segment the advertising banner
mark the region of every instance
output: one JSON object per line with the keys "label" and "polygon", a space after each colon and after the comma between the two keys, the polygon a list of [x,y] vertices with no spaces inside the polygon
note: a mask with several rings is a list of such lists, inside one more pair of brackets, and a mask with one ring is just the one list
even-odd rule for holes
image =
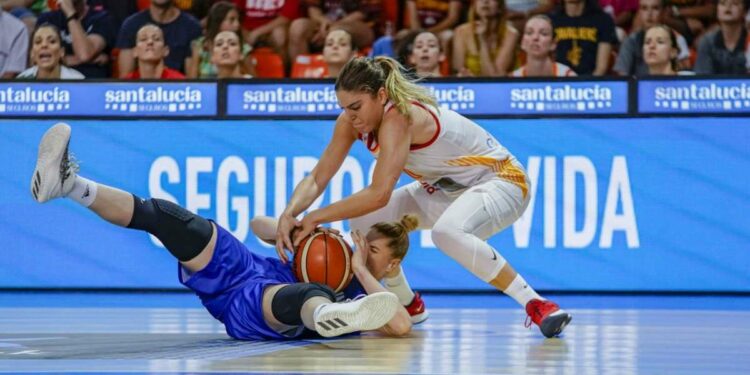
{"label": "advertising banner", "polygon": [[644,114],[693,114],[708,113],[735,114],[750,113],[750,80],[728,79],[691,79],[686,80],[641,80],[637,81],[638,89],[638,112]]}
{"label": "advertising banner", "polygon": [[[632,119],[478,120],[491,133],[523,163],[530,179],[530,203],[525,213],[513,226],[490,238],[489,243],[537,289],[576,291],[750,291],[750,179],[749,128],[745,118],[711,118],[699,123],[675,119]],[[73,131],[70,148],[80,162],[82,176],[146,197],[166,198],[217,222],[257,253],[275,257],[275,251],[259,242],[249,230],[249,219],[258,215],[277,216],[282,212],[296,184],[313,169],[332,134],[332,121],[75,121],[70,121]],[[34,202],[28,189],[40,137],[54,121],[34,120],[0,121],[0,149],[5,171],[0,179],[0,236],[5,242],[0,264],[0,287],[109,287],[164,288],[179,287],[175,259],[148,234],[111,225],[72,201],[61,199],[41,205]],[[486,289],[490,288],[434,246],[429,230],[415,233],[403,267],[410,282],[416,289]],[[369,185],[375,160],[358,143],[312,209],[337,201]],[[332,224],[346,234],[348,222]],[[402,175],[399,185],[412,182],[410,176]]]}
{"label": "advertising banner", "polygon": [[106,83],[96,82],[0,82],[0,116],[33,117],[66,116],[107,117],[171,117],[214,116],[218,114],[217,103],[217,83],[175,82],[150,82],[124,81]]}

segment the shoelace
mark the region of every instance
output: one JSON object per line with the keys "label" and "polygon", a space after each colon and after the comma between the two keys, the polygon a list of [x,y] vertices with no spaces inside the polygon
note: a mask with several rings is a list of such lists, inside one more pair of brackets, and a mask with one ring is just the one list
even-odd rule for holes
{"label": "shoelace", "polygon": [[348,298],[342,301],[347,303],[349,302],[353,302],[363,298],[367,296],[367,294],[360,294],[352,298]]}
{"label": "shoelace", "polygon": [[71,171],[74,173],[78,173],[80,169],[79,163],[73,154],[68,152],[67,145],[65,150],[63,158],[60,164],[60,175],[62,176],[61,180],[61,184],[70,177]]}
{"label": "shoelace", "polygon": [[533,320],[532,315],[538,315],[540,319],[541,318],[541,314],[538,307],[535,306],[533,309],[531,314],[527,315],[524,324],[525,328],[528,328],[532,326]]}

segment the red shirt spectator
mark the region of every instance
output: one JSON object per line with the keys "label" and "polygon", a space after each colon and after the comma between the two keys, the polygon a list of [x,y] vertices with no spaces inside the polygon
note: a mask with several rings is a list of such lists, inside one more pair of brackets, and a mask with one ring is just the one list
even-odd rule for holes
{"label": "red shirt spectator", "polygon": [[252,30],[268,23],[278,16],[282,16],[290,20],[296,19],[299,15],[299,0],[233,0],[237,7],[244,15],[243,28],[247,30]]}
{"label": "red shirt spectator", "polygon": [[[164,67],[160,78],[169,80],[182,79],[187,78],[181,73],[179,71]],[[141,79],[140,73],[137,69],[124,77],[125,79],[129,79],[136,80]]]}

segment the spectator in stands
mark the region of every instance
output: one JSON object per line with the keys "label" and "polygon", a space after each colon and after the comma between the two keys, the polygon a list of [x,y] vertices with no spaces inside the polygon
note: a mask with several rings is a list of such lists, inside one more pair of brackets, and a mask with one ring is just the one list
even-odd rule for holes
{"label": "spectator in stands", "polygon": [[453,36],[453,30],[457,25],[460,20],[463,6],[463,0],[406,0],[406,12],[408,16],[408,21],[409,29],[414,30],[425,30],[438,36],[441,46],[442,51],[447,51],[450,46],[450,42]]}
{"label": "spectator in stands", "polygon": [[313,51],[319,51],[323,46],[330,29],[345,29],[353,38],[353,43],[359,46],[371,46],[375,35],[375,26],[380,16],[382,4],[380,0],[361,0],[353,1],[331,0],[306,0],[304,5],[307,9],[306,17],[296,19],[291,24],[289,31],[290,42],[288,52],[292,62],[299,54],[307,54]]}
{"label": "spectator in stands", "polygon": [[717,4],[717,16],[719,23],[719,29],[705,34],[700,41],[694,70],[698,74],[746,74],[750,66],[746,54],[748,50],[748,33],[744,25],[744,20],[747,9],[747,0],[719,0]]}
{"label": "spectator in stands", "polygon": [[518,40],[518,31],[509,24],[504,0],[475,0],[469,11],[468,22],[461,25],[456,28],[453,41],[452,62],[453,69],[457,71],[459,76],[504,76],[508,74],[515,57],[514,53]]}
{"label": "spectator in stands", "polygon": [[445,55],[442,48],[441,42],[437,35],[429,31],[423,31],[418,34],[414,40],[409,59],[409,66],[413,67],[416,75],[420,77],[441,77],[442,75],[440,68],[442,63],[445,59]]}
{"label": "spectator in stands", "polygon": [[35,29],[37,19],[37,15],[48,10],[47,0],[0,0],[0,5],[3,10],[11,14],[23,22],[26,26],[29,32]]}
{"label": "spectator in stands", "polygon": [[612,18],[615,24],[615,28],[618,42],[624,40],[627,35],[627,30],[631,29],[631,24],[638,9],[639,5],[639,0],[598,0],[598,3],[601,9]]}
{"label": "spectator in stands", "polygon": [[557,0],[506,0],[506,6],[508,14],[508,19],[517,30],[524,30],[525,22],[532,16],[539,14],[547,14],[554,9],[554,6]]}
{"label": "spectator in stands", "polygon": [[562,0],[559,7],[551,16],[557,44],[556,53],[556,61],[571,67],[579,75],[590,75],[601,76],[607,74],[613,46],[617,41],[613,19],[601,10],[595,0]]}
{"label": "spectator in stands", "polygon": [[136,0],[88,0],[88,6],[98,11],[106,10],[110,17],[111,17],[112,23],[111,27],[116,31],[115,36],[120,29],[125,19],[138,11]]}
{"label": "spectator in stands", "polygon": [[[213,42],[214,38],[220,33],[224,31],[232,31],[241,32],[241,28],[239,18],[239,14],[234,4],[226,1],[219,1],[212,6],[207,17],[205,35],[193,41],[192,48],[192,57],[189,64],[186,65],[186,76],[192,78],[212,78],[217,76],[217,68],[212,64]],[[243,72],[252,73],[252,60],[249,54],[253,48],[243,42],[241,50],[243,62]]]}
{"label": "spectator in stands", "polygon": [[174,5],[174,0],[151,0],[150,7],[125,19],[119,34],[116,47],[120,49],[118,60],[120,77],[124,77],[134,70],[136,60],[133,50],[136,39],[136,33],[143,25],[150,24],[158,25],[162,29],[166,44],[169,50],[169,56],[165,59],[166,66],[174,70],[183,71],[186,62],[191,56],[190,44],[202,34],[202,30],[197,20],[191,15],[183,12]]}
{"label": "spectator in stands", "polygon": [[[640,76],[649,74],[648,65],[645,63],[643,55],[643,46],[645,30],[653,26],[664,24],[665,18],[665,10],[663,4],[663,0],[640,0],[637,18],[644,29],[633,32],[625,39],[620,47],[615,65],[612,69],[620,75],[631,76],[631,75]],[[673,30],[679,50],[678,58],[678,69],[690,69],[690,51],[685,37]]]}
{"label": "spectator in stands", "polygon": [[171,52],[169,47],[165,42],[164,33],[160,27],[154,24],[146,24],[137,31],[136,36],[135,46],[133,50],[133,55],[136,60],[136,69],[124,77],[126,79],[182,79],[186,77],[177,70],[171,69],[166,65],[165,59]]}
{"label": "spectator in stands", "polygon": [[59,29],[55,26],[50,24],[46,24],[38,27],[33,33],[30,59],[33,65],[32,67],[20,73],[16,78],[23,79],[83,79],[86,77],[75,69],[69,68],[64,65],[65,49],[62,43],[62,38]]}
{"label": "spectator in stands", "polygon": [[20,72],[26,69],[26,64],[28,53],[29,42],[28,29],[20,20],[0,8],[0,79],[5,78],[13,78]]}
{"label": "spectator in stands", "polygon": [[246,73],[244,62],[243,47],[241,32],[240,30],[226,30],[218,33],[213,39],[211,61],[216,68],[216,77],[220,79],[231,78],[252,78],[252,75]]}
{"label": "spectator in stands", "polygon": [[115,41],[116,31],[112,26],[112,20],[106,11],[99,11],[92,9],[86,4],[86,0],[58,0],[58,10],[42,13],[38,19],[38,25],[49,24],[55,25],[60,31],[65,52],[65,65],[74,68],[82,73],[86,78],[108,78],[111,72],[109,57],[109,52]]}
{"label": "spectator in stands", "polygon": [[335,29],[330,31],[326,37],[323,52],[323,58],[327,67],[326,78],[336,78],[341,70],[347,62],[357,55],[358,47],[354,41],[353,37],[348,31],[341,29]]}
{"label": "spectator in stands", "polygon": [[234,0],[239,10],[244,14],[243,25],[243,34],[245,42],[254,47],[262,45],[271,47],[287,61],[287,42],[290,23],[299,17],[299,0],[286,0],[282,1],[274,0]]}
{"label": "spectator in stands", "polygon": [[715,5],[714,0],[665,0],[665,7],[667,11],[665,18],[666,24],[683,35],[687,37],[689,42],[691,42],[699,37],[705,31],[706,25],[712,23],[715,18]]}
{"label": "spectator in stands", "polygon": [[526,53],[526,64],[522,67],[514,71],[510,76],[519,77],[565,77],[576,76],[576,73],[569,67],[563,64],[556,62],[552,57],[555,53],[556,46],[551,19],[545,15],[534,15],[526,22],[522,38],[521,45],[522,50]]}
{"label": "spectator in stands", "polygon": [[677,75],[677,65],[678,47],[674,33],[669,26],[663,25],[656,25],[648,28],[645,32],[643,47],[643,56],[649,70],[648,75]]}

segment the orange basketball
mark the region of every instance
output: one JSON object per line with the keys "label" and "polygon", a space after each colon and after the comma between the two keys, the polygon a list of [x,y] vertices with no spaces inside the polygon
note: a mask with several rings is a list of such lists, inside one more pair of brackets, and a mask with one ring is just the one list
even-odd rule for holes
{"label": "orange basketball", "polygon": [[353,276],[351,269],[352,250],[348,243],[339,235],[329,233],[317,232],[302,240],[295,253],[294,260],[294,271],[298,280],[302,282],[315,282],[328,285],[336,292],[343,290],[349,283]]}

